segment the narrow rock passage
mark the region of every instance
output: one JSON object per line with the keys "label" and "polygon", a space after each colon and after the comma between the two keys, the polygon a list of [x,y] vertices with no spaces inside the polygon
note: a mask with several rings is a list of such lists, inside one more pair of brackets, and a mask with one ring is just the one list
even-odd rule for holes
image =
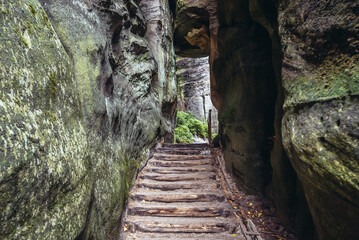
{"label": "narrow rock passage", "polygon": [[122,239],[161,239],[214,239],[218,240],[235,239],[252,239],[242,234],[238,218],[234,213],[234,209],[227,201],[219,180],[218,168],[208,144],[169,144],[157,150],[153,157],[148,162],[146,166],[139,175],[134,187],[130,193],[130,197],[122,230]]}

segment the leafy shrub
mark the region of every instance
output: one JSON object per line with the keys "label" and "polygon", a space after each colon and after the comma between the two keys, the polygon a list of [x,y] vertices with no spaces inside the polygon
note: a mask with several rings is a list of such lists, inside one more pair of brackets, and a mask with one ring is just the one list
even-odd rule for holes
{"label": "leafy shrub", "polygon": [[177,125],[175,129],[175,142],[178,143],[191,143],[195,140],[193,140],[194,136],[197,136],[205,140],[208,136],[208,126],[206,122],[204,121],[198,120],[193,114],[180,111],[178,111],[177,114]]}

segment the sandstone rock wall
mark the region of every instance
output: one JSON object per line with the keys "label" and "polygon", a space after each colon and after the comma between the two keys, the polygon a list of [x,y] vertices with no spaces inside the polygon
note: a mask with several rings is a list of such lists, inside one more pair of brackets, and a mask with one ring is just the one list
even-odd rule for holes
{"label": "sandstone rock wall", "polygon": [[[354,239],[359,235],[355,224],[358,220],[358,171],[357,162],[358,140],[357,136],[358,126],[357,96],[359,84],[358,79],[358,3],[354,1],[290,1],[232,0],[218,1],[217,12],[207,6],[215,6],[217,1],[211,0],[199,2],[180,0],[177,4],[175,25],[177,25],[175,43],[177,53],[187,56],[195,57],[206,52],[203,46],[209,46],[211,70],[211,94],[219,113],[220,138],[228,170],[233,172],[239,180],[238,184],[247,191],[258,194],[264,193],[274,201],[278,214],[286,225],[296,230],[299,239],[314,239],[316,234],[319,239]],[[218,16],[219,27],[216,31],[215,22],[210,16]],[[196,12],[205,12],[206,19],[197,17]],[[203,41],[194,41],[194,36]],[[204,32],[208,33],[206,37],[202,36]],[[206,45],[204,39],[211,43]],[[312,218],[315,226],[314,234]],[[203,26],[207,22],[209,26]]]}
{"label": "sandstone rock wall", "polygon": [[209,66],[208,57],[202,58],[183,58],[176,56],[176,77],[178,84],[178,88],[179,92],[178,97],[178,106],[180,110],[193,113],[198,119],[204,120],[208,121],[208,116],[209,110],[212,110],[211,117],[212,121],[213,131],[217,132],[218,125],[218,121],[217,110],[213,105],[211,101],[210,90],[210,71]]}
{"label": "sandstone rock wall", "polygon": [[172,45],[172,26],[169,20],[171,16],[167,2],[145,1],[111,1],[26,0],[22,1],[1,1],[0,6],[0,113],[0,239],[108,239],[111,234],[117,235],[116,229],[131,181],[141,160],[146,156],[146,152],[157,139],[166,136],[171,139],[176,101],[176,84],[174,76],[174,51]]}
{"label": "sandstone rock wall", "polygon": [[359,169],[358,164],[359,154],[358,127],[359,119],[358,103],[359,83],[359,41],[359,3],[355,1],[289,1],[280,3],[279,14],[280,33],[282,41],[284,58],[283,63],[283,85],[285,93],[284,116],[282,123],[283,144],[294,168],[303,186],[319,239],[358,239],[359,230],[356,225],[359,220]]}

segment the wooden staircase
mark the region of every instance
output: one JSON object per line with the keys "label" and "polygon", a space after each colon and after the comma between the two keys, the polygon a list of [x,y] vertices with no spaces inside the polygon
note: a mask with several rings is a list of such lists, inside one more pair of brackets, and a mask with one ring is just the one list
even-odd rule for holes
{"label": "wooden staircase", "polygon": [[124,224],[121,234],[121,239],[135,240],[155,239],[159,240],[202,239],[211,240],[248,239],[238,233],[239,220],[234,214],[234,209],[227,201],[218,178],[218,167],[211,153],[209,145],[205,144],[168,144],[157,150],[139,175],[133,188],[130,193],[130,198],[125,214]]}

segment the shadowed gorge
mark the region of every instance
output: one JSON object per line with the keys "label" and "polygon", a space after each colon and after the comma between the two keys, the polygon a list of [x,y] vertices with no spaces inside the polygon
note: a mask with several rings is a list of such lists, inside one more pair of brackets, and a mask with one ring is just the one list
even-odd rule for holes
{"label": "shadowed gorge", "polygon": [[[358,204],[354,199],[358,191],[357,179],[359,170],[355,166],[358,159],[344,149],[358,149],[357,140],[351,137],[357,113],[354,109],[350,113],[343,109],[352,109],[357,90],[358,30],[355,26],[358,22],[357,3],[350,2],[328,1],[317,3],[313,1],[262,1],[254,0],[232,1],[218,1],[217,11],[208,11],[212,17],[217,15],[218,25],[214,19],[209,24],[211,83],[212,100],[219,113],[219,131],[220,141],[227,169],[236,177],[240,188],[250,193],[263,194],[272,200],[278,215],[284,224],[295,231],[299,239],[355,239],[358,233],[356,227],[351,223],[356,222]],[[185,14],[187,6],[213,6],[213,1],[184,4],[182,0],[177,6],[177,13]],[[188,21],[176,18],[176,26],[186,25]],[[190,56],[190,50],[176,50],[180,54]],[[348,122],[343,127],[342,122],[343,116]],[[184,39],[191,32],[181,33]],[[194,51],[192,57],[196,57],[198,52]]]}
{"label": "shadowed gorge", "polygon": [[[276,239],[331,240],[341,239],[356,240],[359,235],[359,109],[358,101],[359,85],[359,2],[350,0],[220,0],[48,0],[0,1],[0,239],[131,239],[133,233],[140,239]],[[219,134],[213,143],[218,149],[206,144],[174,144],[176,127],[181,125],[185,141],[192,142],[196,133],[204,141],[208,136],[206,122],[210,108]],[[268,224],[265,214],[273,207],[279,220],[269,233],[259,227]],[[254,200],[271,201],[260,209]],[[192,112],[194,116],[186,115],[180,111]]]}

